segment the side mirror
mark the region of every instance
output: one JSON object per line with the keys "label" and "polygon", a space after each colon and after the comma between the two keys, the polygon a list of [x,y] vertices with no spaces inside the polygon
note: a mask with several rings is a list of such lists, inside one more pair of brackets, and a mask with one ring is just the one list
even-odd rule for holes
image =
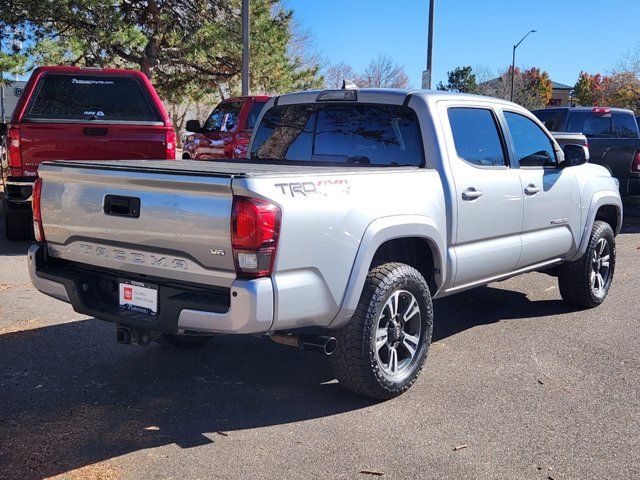
{"label": "side mirror", "polygon": [[0,136],[3,136],[7,134],[8,126],[6,123],[0,123]]}
{"label": "side mirror", "polygon": [[188,120],[186,123],[185,129],[190,132],[199,133],[201,130],[200,122],[197,120]]}
{"label": "side mirror", "polygon": [[564,168],[572,166],[576,166],[584,164],[589,160],[589,153],[587,147],[582,145],[572,144],[568,144],[563,147],[563,150],[565,159],[560,165],[561,168]]}

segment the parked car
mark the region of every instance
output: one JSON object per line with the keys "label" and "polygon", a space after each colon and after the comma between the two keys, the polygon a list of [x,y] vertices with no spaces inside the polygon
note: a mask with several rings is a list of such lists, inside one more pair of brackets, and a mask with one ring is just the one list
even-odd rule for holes
{"label": "parked car", "polygon": [[226,99],[215,108],[202,127],[198,120],[189,120],[186,125],[186,130],[193,133],[187,136],[183,146],[183,153],[182,158],[187,159],[206,160],[232,158],[245,158],[247,151],[247,147],[250,140],[253,128],[264,105],[270,97],[266,96],[246,96]]}
{"label": "parked car", "polygon": [[129,70],[49,66],[35,69],[26,85],[8,125],[0,126],[0,133],[7,133],[8,147],[2,158],[2,175],[5,191],[4,203],[6,235],[11,241],[33,238],[31,207],[32,188],[41,162],[54,160],[175,159],[176,137],[170,118],[151,83],[141,72]]}
{"label": "parked car", "polygon": [[249,160],[228,162],[54,162],[43,165],[35,194],[37,243],[29,251],[30,276],[37,290],[72,304],[77,312],[118,324],[117,341],[145,345],[154,340],[183,346],[203,343],[215,334],[263,334],[280,343],[332,353],[329,358],[343,387],[376,398],[391,398],[409,389],[421,371],[432,337],[433,319],[432,300],[530,271],[541,271],[558,276],[560,293],[567,302],[586,309],[603,303],[612,283],[616,260],[615,237],[622,223],[622,204],[615,180],[603,166],[586,163],[583,146],[565,145],[564,152],[534,115],[516,104],[492,98],[431,91],[362,90],[297,92],[269,100],[251,141]]}
{"label": "parked car", "polygon": [[618,179],[620,192],[624,200],[635,200],[640,199],[640,135],[636,119],[632,110],[604,107],[565,107],[563,108],[551,108],[532,111],[549,130],[557,132],[582,132],[587,138],[591,157],[590,162],[602,165],[608,169],[614,177]]}

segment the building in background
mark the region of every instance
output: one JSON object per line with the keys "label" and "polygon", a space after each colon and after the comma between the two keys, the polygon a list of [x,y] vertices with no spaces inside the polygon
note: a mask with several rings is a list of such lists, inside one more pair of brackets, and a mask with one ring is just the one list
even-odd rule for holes
{"label": "building in background", "polygon": [[0,106],[0,122],[4,123],[9,121],[17,103],[23,91],[27,81],[11,81],[8,85],[0,86],[3,90],[3,95],[1,95],[4,100]]}
{"label": "building in background", "polygon": [[558,107],[571,106],[572,97],[571,93],[574,87],[552,81],[552,96],[547,106],[550,107]]}

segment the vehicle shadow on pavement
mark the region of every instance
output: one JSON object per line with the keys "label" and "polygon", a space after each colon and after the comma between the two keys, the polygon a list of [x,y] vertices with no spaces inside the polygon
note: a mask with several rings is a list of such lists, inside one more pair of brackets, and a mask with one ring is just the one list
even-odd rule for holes
{"label": "vehicle shadow on pavement", "polygon": [[6,240],[4,236],[3,229],[0,229],[0,256],[17,256],[26,255],[30,246],[31,246],[32,242],[14,242]]}
{"label": "vehicle shadow on pavement", "polygon": [[155,345],[145,348],[115,344],[115,326],[92,319],[0,335],[0,478],[36,479],[56,475],[132,452],[175,443],[184,449],[210,443],[231,441],[235,431],[330,416],[374,405],[375,401],[348,393],[340,388],[325,357],[270,343],[266,340],[250,337],[220,337],[198,350],[181,350]]}
{"label": "vehicle shadow on pavement", "polygon": [[[230,441],[235,431],[333,416],[339,422],[338,414],[375,405],[376,401],[350,394],[339,387],[325,357],[270,343],[266,340],[250,337],[219,337],[205,347],[195,350],[178,350],[156,345],[144,348],[116,344],[114,325],[92,319],[0,334],[0,403],[0,477],[8,472],[8,478],[35,479],[67,472],[132,452],[174,443],[183,448]],[[559,301],[530,301],[521,293],[485,287],[435,302],[437,323],[434,340],[439,340],[469,328],[501,320],[549,315],[570,311]]]}
{"label": "vehicle shadow on pavement", "polygon": [[504,320],[515,320],[523,318],[536,318],[573,312],[577,309],[559,299],[541,300],[530,300],[526,293],[486,286],[434,301],[434,322],[433,343],[473,327],[494,323]]}

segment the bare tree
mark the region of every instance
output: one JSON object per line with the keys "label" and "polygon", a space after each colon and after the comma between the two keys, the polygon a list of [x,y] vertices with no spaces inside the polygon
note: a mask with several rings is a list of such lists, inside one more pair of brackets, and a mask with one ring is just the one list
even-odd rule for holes
{"label": "bare tree", "polygon": [[409,79],[403,67],[396,62],[388,55],[379,55],[377,58],[371,61],[365,70],[358,78],[356,82],[359,87],[399,88],[409,88]]}
{"label": "bare tree", "polygon": [[287,47],[288,55],[292,58],[298,59],[301,68],[312,69],[323,69],[327,66],[328,62],[318,51],[316,38],[313,32],[294,18],[291,25],[291,38]]}
{"label": "bare tree", "polygon": [[356,75],[351,66],[343,62],[338,63],[330,66],[326,71],[324,76],[325,80],[325,88],[330,89],[341,89],[343,80],[349,80],[355,83],[356,79]]}

